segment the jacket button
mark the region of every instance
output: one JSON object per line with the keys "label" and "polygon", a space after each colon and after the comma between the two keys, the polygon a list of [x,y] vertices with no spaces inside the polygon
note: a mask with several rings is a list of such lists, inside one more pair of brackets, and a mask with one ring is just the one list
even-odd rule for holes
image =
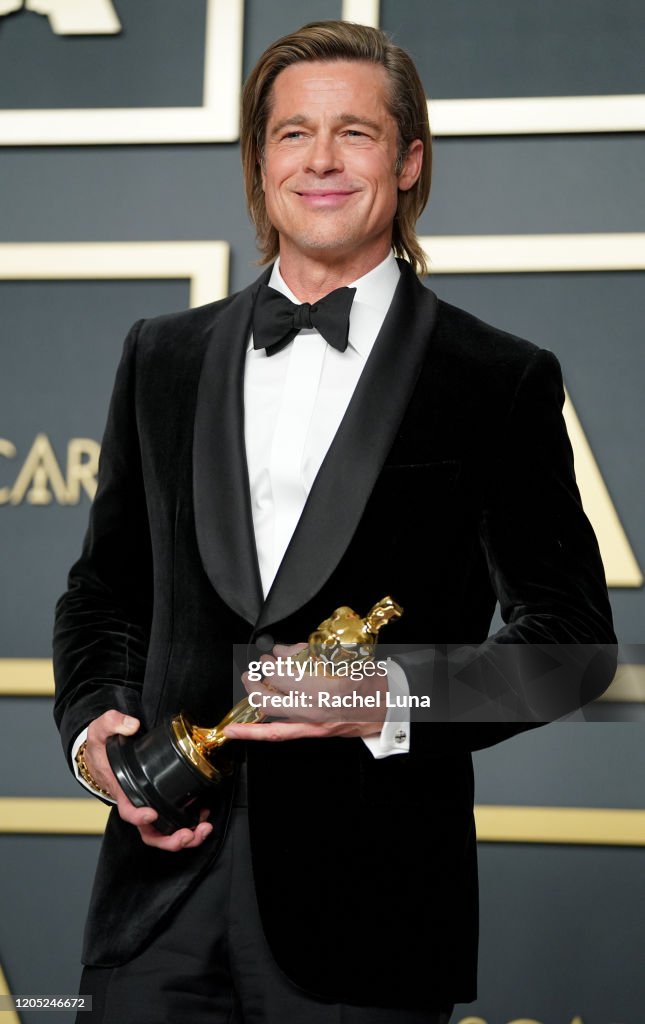
{"label": "jacket button", "polygon": [[271,653],[272,650],[275,644],[274,638],[268,633],[264,633],[257,636],[254,642],[260,653]]}

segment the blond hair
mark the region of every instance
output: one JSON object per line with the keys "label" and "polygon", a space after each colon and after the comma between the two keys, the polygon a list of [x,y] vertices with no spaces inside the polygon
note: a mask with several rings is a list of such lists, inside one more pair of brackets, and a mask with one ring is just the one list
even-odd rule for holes
{"label": "blond hair", "polygon": [[307,24],[300,29],[279,39],[265,50],[244,85],[242,102],[241,153],[248,209],[257,233],[257,244],[262,256],[260,263],[270,262],[277,257],[279,250],[278,232],[268,218],[262,185],[261,166],[264,151],[266,127],[270,113],[272,85],[279,73],[291,65],[301,61],[330,61],[345,60],[368,61],[386,69],[389,82],[388,109],[398,127],[398,143],[395,173],[400,175],[405,156],[412,141],[420,139],[424,146],[422,168],[418,180],[409,190],[399,191],[397,209],[393,225],[392,247],[395,255],[408,259],[418,274],[427,273],[426,259],[416,234],[416,223],[427,202],[431,183],[431,140],[425,92],[414,63],[405,51],[392,43],[382,30],[342,21],[321,21]]}

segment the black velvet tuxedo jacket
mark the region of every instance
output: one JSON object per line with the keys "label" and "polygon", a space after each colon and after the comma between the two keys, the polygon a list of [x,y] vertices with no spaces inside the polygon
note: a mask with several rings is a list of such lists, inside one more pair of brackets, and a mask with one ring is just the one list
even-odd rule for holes
{"label": "black velvet tuxedo jacket", "polygon": [[[243,431],[243,371],[255,285],[212,305],[135,324],[126,341],[104,436],[97,493],[81,558],[71,570],[68,590],[58,604],[55,636],[56,714],[67,756],[77,733],[110,707],[138,716],[148,729],[164,715],[184,708],[197,723],[212,724],[232,706],[231,644],[250,644],[260,633],[288,643],[301,641],[341,603],[363,612],[387,592],[404,606],[404,618],[388,628],[392,642],[429,647],[436,654],[446,644],[558,643],[611,644],[614,639],[603,571],[594,534],[582,510],[561,411],[564,390],[556,357],[437,299],[403,263],[396,295],[348,409],[317,478],[271,591],[263,600],[254,544]],[[278,964],[300,986],[329,1000],[381,1005],[435,1005],[472,1000],[476,996],[477,877],[471,752],[526,728],[518,722],[493,724],[413,724],[410,753],[376,761],[359,738],[248,744],[249,815],[257,895],[266,934]],[[149,849],[113,809],[105,834],[86,930],[84,961],[97,965],[117,965],[139,952],[211,865],[224,840],[232,787],[224,785],[212,812],[214,831],[202,847],[174,855]],[[497,598],[506,624],[494,638],[486,639]],[[601,691],[612,677],[609,668],[595,684]]]}

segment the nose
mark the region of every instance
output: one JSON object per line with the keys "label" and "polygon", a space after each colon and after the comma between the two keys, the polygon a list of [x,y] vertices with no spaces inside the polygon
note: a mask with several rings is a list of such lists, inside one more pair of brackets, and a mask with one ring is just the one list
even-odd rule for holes
{"label": "nose", "polygon": [[306,160],[306,169],[318,175],[325,175],[333,171],[341,171],[343,167],[340,148],[332,134],[320,132],[313,137],[307,151]]}

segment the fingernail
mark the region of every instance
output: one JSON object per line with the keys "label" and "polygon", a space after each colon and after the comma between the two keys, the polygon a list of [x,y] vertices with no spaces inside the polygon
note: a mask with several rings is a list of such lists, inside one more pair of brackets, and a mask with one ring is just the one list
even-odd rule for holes
{"label": "fingernail", "polygon": [[145,815],[144,815],[141,821],[145,824],[151,824],[155,821],[155,817],[154,813],[149,813]]}
{"label": "fingernail", "polygon": [[137,726],[137,720],[129,716],[124,716],[123,723],[122,723],[125,728],[133,728]]}
{"label": "fingernail", "polygon": [[186,837],[182,840],[181,845],[182,847],[186,847],[191,841],[191,837]]}

